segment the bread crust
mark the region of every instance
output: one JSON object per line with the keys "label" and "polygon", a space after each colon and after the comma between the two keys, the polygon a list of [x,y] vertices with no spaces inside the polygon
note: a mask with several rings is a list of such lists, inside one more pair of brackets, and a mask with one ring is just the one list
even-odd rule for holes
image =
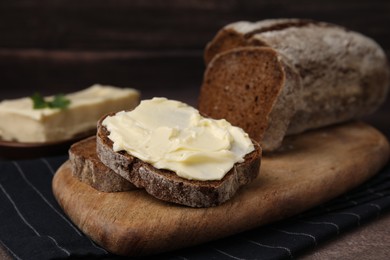
{"label": "bread crust", "polygon": [[249,46],[266,46],[270,47],[267,43],[262,41],[259,39],[254,40],[254,36],[265,32],[278,31],[293,27],[303,27],[311,24],[315,24],[319,26],[326,26],[329,24],[308,19],[280,18],[282,19],[267,19],[252,23],[251,22],[243,21],[232,23],[227,25],[217,32],[216,36],[208,43],[205,49],[204,55],[205,65],[209,64],[216,54],[238,47]]}
{"label": "bread crust", "polygon": [[[206,69],[199,99],[199,108],[201,112],[207,114],[211,117],[223,117],[227,119],[238,116],[236,111],[221,110],[217,112],[210,104],[220,102],[220,97],[211,94],[226,86],[220,84],[222,78],[215,80],[213,85],[209,84],[208,79],[224,74],[216,70],[223,69],[225,74],[230,74],[234,69],[244,71],[250,69],[247,64],[234,62],[229,54],[234,51],[245,52],[252,48],[257,47],[258,57],[268,47],[275,51],[281,59],[287,84],[275,84],[274,88],[281,89],[280,94],[276,94],[270,97],[276,104],[274,108],[279,107],[278,112],[272,110],[259,120],[268,124],[265,133],[262,127],[256,130],[262,133],[250,135],[260,143],[264,151],[274,151],[279,147],[285,135],[297,134],[305,131],[362,117],[376,110],[384,101],[387,95],[389,84],[389,67],[385,54],[378,44],[371,39],[363,35],[332,24],[307,20],[293,19],[264,20],[256,23],[244,22],[239,22],[228,25],[221,29],[207,46],[205,53]],[[249,82],[259,85],[257,89],[270,88],[259,81],[255,79],[256,75],[248,77],[236,75],[243,83],[234,87],[239,91]],[[242,119],[238,125],[247,130],[246,125],[259,124],[257,122]],[[301,89],[293,92],[299,94],[285,95],[291,91],[284,92],[284,88],[289,85]],[[221,59],[230,66],[217,68],[214,64],[223,63],[217,59]],[[288,126],[286,130],[272,126],[280,125],[282,121]],[[296,107],[290,107],[288,99],[296,99]],[[291,109],[295,110],[294,115],[290,117]],[[256,95],[259,93],[251,92],[247,95]]]}
{"label": "bread crust", "polygon": [[136,187],[128,181],[117,174],[103,164],[98,158],[96,152],[96,136],[91,136],[72,145],[69,150],[69,159],[71,164],[73,177],[74,176],[80,181],[89,185],[97,190],[105,192],[118,192],[136,189]]}
{"label": "bread crust", "polygon": [[114,114],[109,114],[99,120],[97,128],[97,155],[104,164],[118,174],[132,183],[139,188],[143,188],[151,195],[161,200],[188,206],[193,207],[210,207],[220,205],[233,197],[241,186],[248,184],[258,176],[260,167],[261,155],[261,147],[254,141],[255,150],[246,156],[244,163],[236,163],[231,171],[229,171],[221,181],[206,181],[190,180],[180,177],[170,170],[157,169],[148,163],[142,161],[124,151],[115,152],[112,148],[113,142],[108,138],[109,132],[102,124],[102,122],[106,116],[111,116]]}

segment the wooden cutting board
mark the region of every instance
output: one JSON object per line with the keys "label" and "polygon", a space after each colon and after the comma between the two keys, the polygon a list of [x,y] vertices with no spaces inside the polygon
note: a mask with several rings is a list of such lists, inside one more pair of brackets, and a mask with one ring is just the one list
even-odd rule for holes
{"label": "wooden cutting board", "polygon": [[153,254],[193,245],[220,238],[291,216],[331,199],[360,184],[378,172],[386,163],[389,158],[389,145],[385,137],[371,126],[358,122],[326,128],[287,138],[281,152],[263,156],[259,177],[254,182],[240,190],[232,200],[218,207],[199,209],[176,205],[160,201],[152,197],[142,190],[116,193],[106,193],[97,191],[73,178],[69,162],[65,162],[58,170],[53,180],[53,193],[64,211],[80,229],[97,243],[113,253],[131,256]]}

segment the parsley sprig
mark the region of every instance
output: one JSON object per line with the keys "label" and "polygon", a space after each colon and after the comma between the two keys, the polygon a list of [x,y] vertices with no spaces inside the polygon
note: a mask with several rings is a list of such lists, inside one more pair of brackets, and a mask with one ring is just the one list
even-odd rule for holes
{"label": "parsley sprig", "polygon": [[49,100],[46,100],[40,93],[36,92],[30,98],[32,99],[33,103],[33,107],[34,109],[53,108],[64,109],[68,107],[70,105],[71,101],[63,94],[59,94],[55,95],[53,99]]}

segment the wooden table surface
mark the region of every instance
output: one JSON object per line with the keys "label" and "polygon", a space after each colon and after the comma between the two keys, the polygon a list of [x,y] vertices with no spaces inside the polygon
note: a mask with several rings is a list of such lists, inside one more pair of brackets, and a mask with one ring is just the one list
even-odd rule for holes
{"label": "wooden table surface", "polygon": [[[339,24],[367,35],[375,39],[390,57],[390,2],[385,0],[366,0],[344,1],[335,0],[321,1],[301,0],[292,2],[287,0],[266,1],[244,0],[206,1],[202,0],[184,1],[177,0],[157,1],[68,1],[64,0],[52,1],[39,1],[19,0],[19,1],[0,1],[0,100],[31,95],[35,90],[45,94],[74,91],[96,83],[133,87],[141,90],[143,98],[162,96],[180,100],[196,106],[204,69],[202,56],[204,46],[224,24],[240,20],[254,21],[268,18],[293,17],[316,19]],[[390,211],[367,224],[339,236],[307,253],[302,259],[390,259]],[[390,139],[390,101],[388,101],[374,114],[363,119],[380,130]],[[5,257],[4,250],[0,249],[0,258]]]}

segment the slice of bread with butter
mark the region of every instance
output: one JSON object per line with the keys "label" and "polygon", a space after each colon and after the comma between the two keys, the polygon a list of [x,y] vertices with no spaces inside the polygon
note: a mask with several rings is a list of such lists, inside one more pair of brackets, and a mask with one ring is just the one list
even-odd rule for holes
{"label": "slice of bread with butter", "polygon": [[[92,132],[96,127],[96,123],[103,114],[124,109],[132,109],[138,104],[140,95],[137,90],[129,88],[121,88],[96,84],[83,90],[65,95],[64,96],[70,103],[65,109],[45,107],[46,108],[35,109],[32,99],[28,97],[10,100],[3,100],[0,104],[0,139],[7,141],[11,141],[27,143],[44,143],[68,140],[78,135],[88,132]],[[47,97],[44,99],[51,99],[54,97]]]}
{"label": "slice of bread with butter", "polygon": [[104,164],[139,188],[144,188],[148,193],[157,198],[166,201],[194,207],[205,207],[216,206],[232,198],[241,186],[247,184],[258,176],[261,157],[261,148],[240,128],[233,126],[225,120],[215,120],[201,116],[197,110],[183,103],[163,98],[154,98],[150,100],[144,100],[133,111],[122,111],[106,115],[99,120],[97,129],[97,155]]}

